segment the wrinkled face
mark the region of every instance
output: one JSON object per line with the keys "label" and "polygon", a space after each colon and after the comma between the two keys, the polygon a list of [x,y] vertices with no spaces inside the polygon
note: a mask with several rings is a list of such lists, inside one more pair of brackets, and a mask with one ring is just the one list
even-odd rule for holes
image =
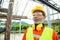
{"label": "wrinkled face", "polygon": [[44,16],[43,16],[42,12],[36,11],[36,13],[35,11],[33,15],[33,19],[35,23],[36,24],[43,23],[46,17]]}

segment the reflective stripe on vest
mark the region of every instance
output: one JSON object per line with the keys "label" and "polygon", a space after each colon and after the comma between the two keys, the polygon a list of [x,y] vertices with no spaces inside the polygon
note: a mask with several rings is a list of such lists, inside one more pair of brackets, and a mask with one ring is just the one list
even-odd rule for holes
{"label": "reflective stripe on vest", "polygon": [[[53,30],[49,28],[45,27],[41,37],[37,36],[36,34],[35,36],[40,39],[38,40],[52,40],[52,32]],[[28,28],[26,36],[26,40],[34,40],[34,36],[33,31],[31,27],[29,28]]]}
{"label": "reflective stripe on vest", "polygon": [[38,38],[39,40],[40,36],[41,35],[34,34],[33,35],[34,38]]}

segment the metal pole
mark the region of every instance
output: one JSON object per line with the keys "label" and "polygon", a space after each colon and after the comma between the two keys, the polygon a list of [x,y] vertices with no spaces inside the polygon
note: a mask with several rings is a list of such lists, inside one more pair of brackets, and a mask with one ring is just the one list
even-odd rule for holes
{"label": "metal pole", "polygon": [[48,9],[50,9],[47,5],[46,7],[47,11],[47,15],[48,27],[52,28],[51,27],[51,23],[50,16],[50,10]]}

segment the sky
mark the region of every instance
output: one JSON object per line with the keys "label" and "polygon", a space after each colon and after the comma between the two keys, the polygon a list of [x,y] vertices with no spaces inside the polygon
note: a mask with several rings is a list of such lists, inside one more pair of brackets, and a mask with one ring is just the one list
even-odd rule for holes
{"label": "sky", "polygon": [[60,5],[60,0],[52,0],[59,5]]}

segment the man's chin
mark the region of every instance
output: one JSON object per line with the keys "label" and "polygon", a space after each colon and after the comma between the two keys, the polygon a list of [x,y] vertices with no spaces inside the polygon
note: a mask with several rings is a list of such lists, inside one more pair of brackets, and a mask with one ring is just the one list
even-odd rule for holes
{"label": "man's chin", "polygon": [[36,24],[44,23],[44,20],[40,21],[34,21],[35,25]]}

